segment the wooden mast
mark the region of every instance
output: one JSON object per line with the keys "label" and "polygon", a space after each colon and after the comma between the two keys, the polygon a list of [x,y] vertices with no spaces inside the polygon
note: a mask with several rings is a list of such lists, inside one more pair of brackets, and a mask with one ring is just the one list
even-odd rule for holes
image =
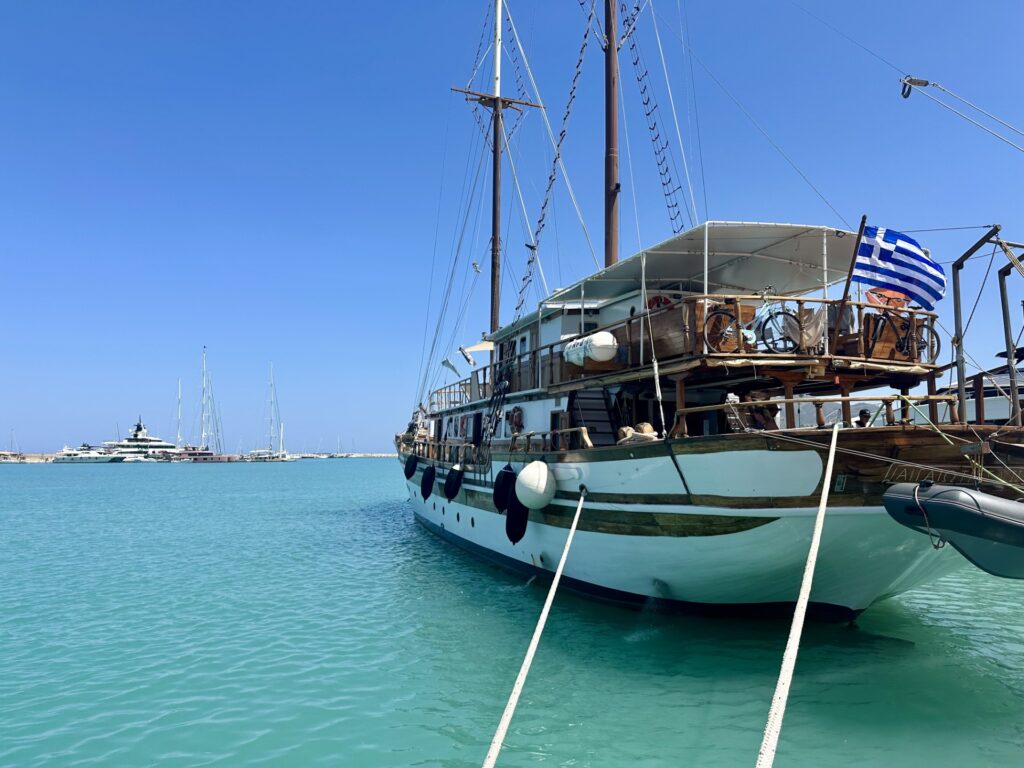
{"label": "wooden mast", "polygon": [[504,140],[503,113],[505,108],[519,109],[523,107],[542,107],[535,103],[501,96],[501,68],[503,0],[495,0],[493,93],[484,93],[462,88],[451,88],[456,92],[465,94],[468,100],[472,100],[492,110],[492,206],[491,261],[491,296],[490,333],[495,332],[499,327],[501,284],[501,220],[500,215],[501,193],[501,159]]}
{"label": "wooden mast", "polygon": [[493,144],[492,173],[492,215],[490,332],[495,332],[499,327],[500,298],[501,242],[500,236],[501,220],[500,216],[501,190],[501,157],[503,133],[502,120],[503,105],[500,93],[500,71],[502,48],[502,0],[496,0],[495,5],[493,88],[492,108]]}
{"label": "wooden mast", "polygon": [[618,262],[619,244],[619,194],[620,190],[618,152],[618,42],[616,0],[605,0],[605,142],[605,268]]}

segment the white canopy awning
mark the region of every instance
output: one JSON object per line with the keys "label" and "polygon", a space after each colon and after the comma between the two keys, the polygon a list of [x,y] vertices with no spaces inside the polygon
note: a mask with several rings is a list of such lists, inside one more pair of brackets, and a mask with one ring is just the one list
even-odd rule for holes
{"label": "white canopy awning", "polygon": [[742,222],[708,222],[604,269],[566,288],[555,291],[544,303],[557,304],[581,299],[610,299],[639,287],[643,268],[648,287],[676,285],[683,292],[696,293],[757,294],[770,284],[778,295],[797,295],[823,289],[823,285],[845,280],[853,255],[855,233],[822,226]]}

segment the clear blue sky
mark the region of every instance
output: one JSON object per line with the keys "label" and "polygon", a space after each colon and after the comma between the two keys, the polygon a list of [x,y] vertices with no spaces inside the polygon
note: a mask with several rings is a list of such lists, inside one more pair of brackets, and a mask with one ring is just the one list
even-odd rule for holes
{"label": "clear blue sky", "polygon": [[[263,440],[267,369],[273,361],[290,449],[334,448],[387,449],[414,405],[440,194],[437,270],[445,270],[456,228],[458,197],[475,128],[466,104],[447,89],[467,83],[484,16],[485,2],[390,3],[284,2],[35,2],[0,5],[0,350],[0,447],[14,428],[23,450],[54,450],[64,443],[107,440],[141,414],[156,433],[173,439],[176,381],[183,378],[186,434],[194,429],[201,347],[207,345],[229,450]],[[686,3],[694,51],[851,224],[866,211],[874,224],[907,229],[1003,223],[1007,238],[1024,241],[1020,185],[1024,156],[917,94],[901,100],[897,73],[787,2],[691,2]],[[1024,6],[1017,2],[916,2],[815,3],[815,12],[911,74],[936,80],[1018,126],[1024,126],[1024,72],[1004,33],[1024,28]],[[715,219],[771,220],[843,225],[696,64],[694,73],[709,213]],[[516,0],[510,4],[553,123],[560,120],[585,17],[575,0]],[[594,240],[601,232],[600,57],[595,46],[588,53],[564,155]],[[645,245],[670,234],[636,100],[636,85],[624,51],[622,81]],[[562,186],[541,253],[552,289],[594,268]],[[689,65],[681,53],[675,0],[655,0],[676,101],[699,190]],[[536,114],[527,117],[512,147],[529,216],[535,218],[550,159]],[[994,272],[967,343],[984,360],[1002,346]],[[919,235],[940,259],[953,259],[981,233],[977,230]],[[486,274],[478,281],[457,345],[475,340],[486,322]],[[486,223],[474,217],[466,243],[472,258],[486,261]],[[624,256],[638,246],[629,189],[625,191],[622,223]],[[649,17],[638,30],[648,66],[660,69]],[[522,271],[521,229],[509,226],[509,257],[516,275]],[[980,258],[967,269],[965,294],[972,300],[988,260]],[[1018,329],[1023,282],[1012,281]],[[951,326],[951,300],[939,306]],[[668,95],[658,79],[664,118]]]}

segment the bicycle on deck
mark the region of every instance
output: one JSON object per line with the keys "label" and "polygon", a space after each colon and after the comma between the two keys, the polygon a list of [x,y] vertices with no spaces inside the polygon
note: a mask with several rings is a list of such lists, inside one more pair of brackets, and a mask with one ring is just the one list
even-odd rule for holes
{"label": "bicycle on deck", "polygon": [[778,301],[769,302],[767,297],[775,293],[774,286],[768,285],[760,293],[761,303],[750,322],[742,322],[731,309],[719,308],[709,313],[705,319],[703,333],[708,353],[755,351],[760,343],[769,352],[781,354],[792,354],[799,349],[800,322],[797,316]]}
{"label": "bicycle on deck", "polygon": [[[900,311],[907,307],[908,302],[904,296],[894,296],[885,291],[873,290],[866,293],[869,303],[877,305],[881,309],[868,340],[866,355],[869,359],[874,356],[875,349],[887,325],[892,328],[893,332],[895,350],[909,359],[933,365],[940,354],[940,339],[926,322],[910,316],[904,316]],[[921,308],[910,306],[911,310]]]}

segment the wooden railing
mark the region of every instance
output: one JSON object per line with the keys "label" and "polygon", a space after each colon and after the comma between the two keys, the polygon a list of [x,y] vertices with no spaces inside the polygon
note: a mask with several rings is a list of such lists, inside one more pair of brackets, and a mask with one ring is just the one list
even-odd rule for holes
{"label": "wooden railing", "polygon": [[[884,425],[911,424],[913,407],[922,403],[928,407],[928,413],[918,412],[933,424],[938,422],[938,403],[947,403],[950,410],[950,422],[955,423],[959,422],[956,406],[956,397],[949,395],[893,395],[889,396],[864,396],[782,398],[770,400],[745,401],[686,407],[677,409],[673,426],[669,433],[670,437],[688,437],[686,415],[720,411],[734,416],[743,423],[748,422],[741,414],[751,416],[756,412],[764,413],[765,409],[786,407],[787,430],[794,427],[794,405],[810,404],[814,406],[816,426],[823,428],[826,424],[824,406],[831,404],[840,404],[843,422],[852,424],[851,404],[856,403],[880,403],[869,423],[873,423],[878,416],[884,412]],[[901,413],[897,420],[894,407],[898,402],[901,406]]]}
{"label": "wooden railing", "polygon": [[[442,465],[460,464],[464,465],[488,464],[491,452],[489,448],[458,439],[436,440],[402,434],[396,436],[396,446],[400,449],[404,448],[418,457],[430,460]],[[513,434],[507,446],[500,445],[502,452],[564,451],[594,448],[587,427],[575,427],[564,429],[518,433]]]}
{"label": "wooden railing", "polygon": [[[927,350],[917,350],[917,329],[923,325],[934,336],[935,314],[921,310],[884,308],[870,303],[848,301],[837,333],[836,325],[839,301],[800,297],[716,294],[690,296],[669,306],[636,315],[518,355],[512,358],[511,391],[521,391],[552,386],[577,379],[650,365],[653,353],[661,363],[683,359],[744,356],[761,360],[763,365],[775,360],[819,362],[824,358],[931,367],[936,363],[927,359]],[[755,325],[753,334],[740,335],[731,347],[719,352],[706,349],[703,319],[717,309],[729,310],[744,325],[750,324],[764,301],[769,313],[786,310],[795,317],[796,332],[792,351],[778,353],[765,347]],[[430,405],[433,412],[489,398],[496,365],[491,363],[474,371],[471,376],[432,392]],[[562,351],[569,341],[604,330],[615,336],[620,346],[617,358],[604,364],[586,360],[581,367],[564,361]],[[815,321],[818,312],[825,312],[825,322]],[[884,312],[890,319],[879,327]]]}
{"label": "wooden railing", "polygon": [[[594,447],[587,427],[581,427],[544,431],[535,431],[513,434],[510,446],[510,452],[523,451],[528,453],[534,450],[546,451],[554,451],[574,449],[586,449]],[[578,440],[574,440],[574,435],[578,435]]]}

